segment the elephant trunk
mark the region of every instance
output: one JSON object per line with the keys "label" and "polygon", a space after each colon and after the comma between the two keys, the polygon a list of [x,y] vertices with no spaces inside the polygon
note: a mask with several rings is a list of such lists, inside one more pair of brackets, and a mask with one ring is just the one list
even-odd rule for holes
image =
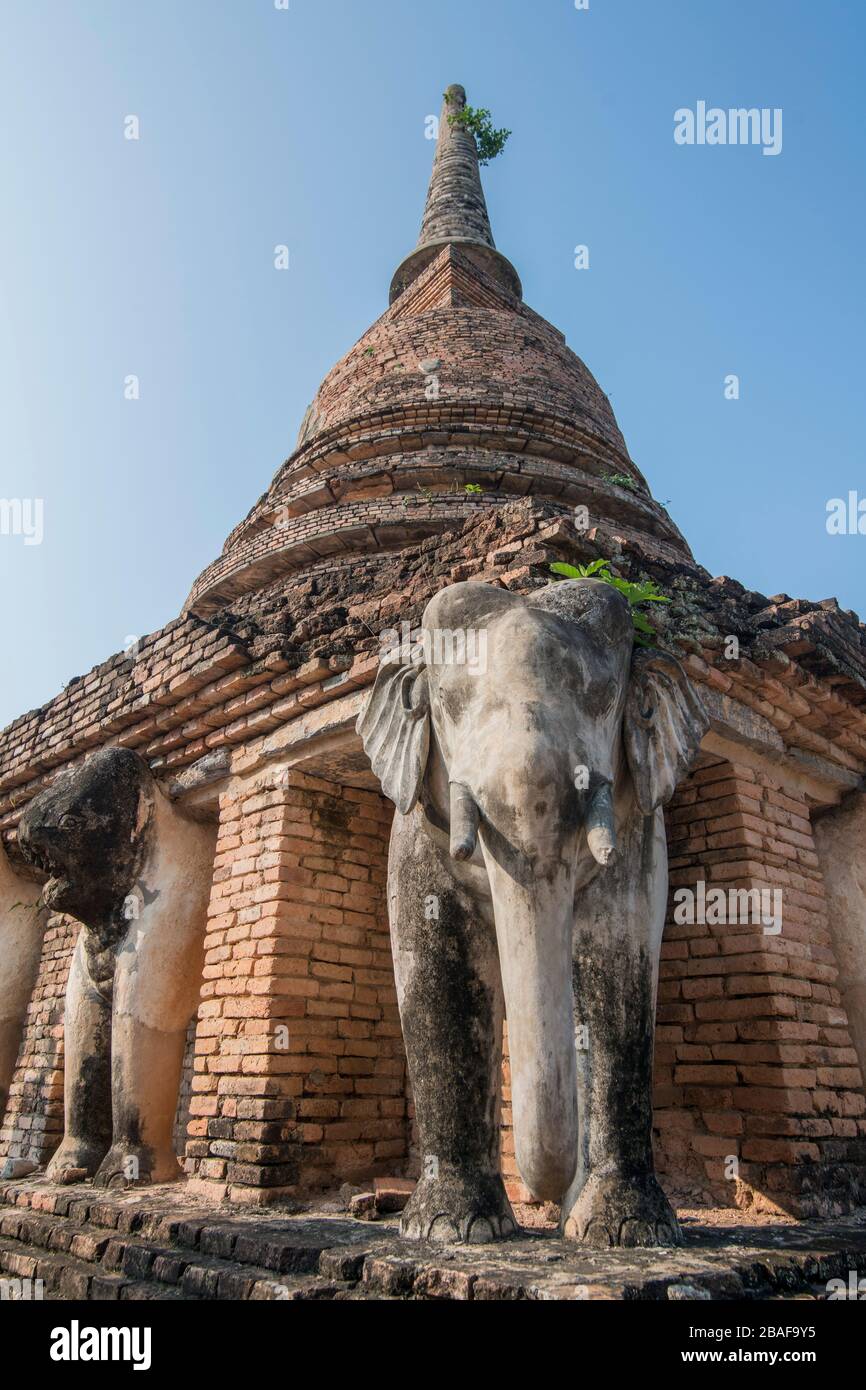
{"label": "elephant trunk", "polygon": [[594,859],[603,866],[610,864],[616,854],[616,841],[615,818],[612,794],[612,784],[608,781],[603,781],[597,786],[590,799],[586,816],[587,845]]}
{"label": "elephant trunk", "polygon": [[455,860],[462,861],[471,858],[477,844],[477,834],[479,822],[479,810],[471,793],[464,784],[457,782],[450,782],[450,854]]}
{"label": "elephant trunk", "polygon": [[559,864],[551,868],[549,877],[539,876],[522,883],[498,859],[482,830],[481,841],[491,888],[507,1020],[516,1162],[525,1183],[540,1200],[559,1200],[572,1182],[577,1164],[578,1142],[577,1087],[572,985],[573,873]]}

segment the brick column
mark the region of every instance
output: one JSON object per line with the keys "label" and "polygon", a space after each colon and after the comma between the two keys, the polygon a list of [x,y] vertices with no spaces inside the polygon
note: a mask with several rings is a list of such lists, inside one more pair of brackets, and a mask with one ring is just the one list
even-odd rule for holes
{"label": "brick column", "polygon": [[378,794],[342,787],[300,773],[276,769],[249,789],[226,794],[221,800],[213,892],[210,909],[187,1148],[188,1169],[194,1178],[223,1186],[235,1200],[265,1201],[304,1190],[401,1171],[407,1151],[405,1060],[397,1011],[384,893],[390,808]]}
{"label": "brick column", "polygon": [[21,1046],[0,1134],[0,1157],[19,1157],[46,1164],[62,1138],[64,1121],[63,1090],[63,1020],[66,983],[80,924],[69,916],[55,915],[48,922],[43,939],[39,971],[27,1012]]}
{"label": "brick column", "polygon": [[693,1196],[799,1215],[835,1214],[849,1209],[866,1190],[863,1084],[836,981],[838,972],[828,926],[824,887],[805,798],[770,770],[709,760],[679,790],[669,813],[672,899],[676,887],[782,890],[782,930],[766,935],[760,922],[674,923],[672,911],[664,938],[656,1034],[658,1166],[670,1186]]}

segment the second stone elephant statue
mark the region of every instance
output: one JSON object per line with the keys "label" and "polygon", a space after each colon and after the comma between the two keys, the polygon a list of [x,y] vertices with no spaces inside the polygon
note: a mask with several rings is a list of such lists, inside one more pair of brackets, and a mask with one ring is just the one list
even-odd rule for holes
{"label": "second stone elephant statue", "polygon": [[82,923],[69,974],[64,1012],[64,1139],[49,1164],[48,1175],[59,1182],[94,1176],[98,1186],[167,1181],[181,1176],[172,1140],[187,1026],[199,1000],[204,932],[216,834],[209,826],[186,819],[162,793],[142,757],[129,750],[109,746],[60,777],[29,804],[18,827],[21,850],[31,864],[49,876],[42,898],[49,911],[70,914]]}
{"label": "second stone elephant statue", "polygon": [[590,579],[557,582],[523,597],[476,582],[450,585],[428,603],[417,642],[384,661],[357,726],[373,770],[397,808],[390,845],[388,899],[399,1004],[422,1151],[423,1174],[401,1218],[404,1236],[481,1242],[509,1234],[515,1225],[498,1166],[502,1016],[507,1014],[516,1158],[521,1175],[537,1198],[562,1201],[562,1234],[596,1246],[675,1244],[682,1238],[673,1212],[654,1175],[651,1141],[651,1083],[657,972],[669,881],[662,807],[691,765],[708,725],[702,706],[677,660],[662,651],[636,648],[628,603],[612,586]]}

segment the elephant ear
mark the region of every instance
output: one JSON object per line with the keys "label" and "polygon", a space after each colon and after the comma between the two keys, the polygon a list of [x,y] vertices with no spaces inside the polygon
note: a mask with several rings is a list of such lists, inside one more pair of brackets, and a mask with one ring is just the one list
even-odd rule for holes
{"label": "elephant ear", "polygon": [[637,648],[633,655],[631,677],[624,714],[624,745],[639,808],[645,816],[668,802],[693,762],[709,723],[703,704],[680,663],[671,656],[658,650]]}
{"label": "elephant ear", "polygon": [[358,719],[356,728],[384,794],[393,801],[401,814],[408,814],[417,802],[428,758],[430,739],[429,696],[426,669],[423,663],[382,662],[367,702]]}

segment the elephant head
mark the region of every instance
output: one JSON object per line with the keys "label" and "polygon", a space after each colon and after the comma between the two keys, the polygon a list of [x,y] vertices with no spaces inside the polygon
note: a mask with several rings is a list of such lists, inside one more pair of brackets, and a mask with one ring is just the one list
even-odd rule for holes
{"label": "elephant head", "polygon": [[635,858],[635,829],[667,802],[695,756],[708,724],[701,705],[678,661],[659,650],[635,649],[629,605],[616,589],[596,579],[558,582],[524,596],[477,583],[458,583],[439,592],[426,607],[420,633],[407,649],[387,652],[357,726],[374,773],[402,816],[419,815],[427,835],[440,838],[454,874],[486,881],[494,922],[508,1023],[517,1163],[526,1182],[538,1197],[559,1199],[572,1182],[577,1158],[577,1096],[571,951],[577,901],[586,885],[610,872],[619,851]]}
{"label": "elephant head", "polygon": [[18,827],[21,852],[32,866],[49,875],[43,891],[43,904],[54,912],[68,912],[86,924],[106,944],[129,926],[124,906],[151,844],[154,797],[153,779],[147,764],[133,751],[110,746],[93,754],[86,762],[65,772],[29,804]]}

